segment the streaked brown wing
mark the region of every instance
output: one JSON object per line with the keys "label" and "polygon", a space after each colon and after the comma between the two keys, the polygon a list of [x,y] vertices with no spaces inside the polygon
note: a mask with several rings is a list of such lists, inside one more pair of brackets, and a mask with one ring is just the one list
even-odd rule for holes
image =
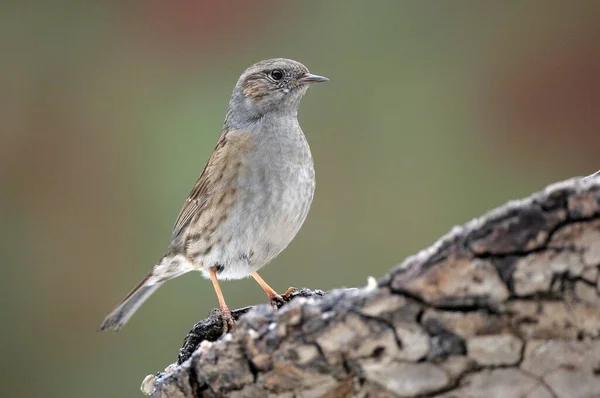
{"label": "streaked brown wing", "polygon": [[224,131],[221,135],[205,167],[194,187],[188,196],[180,211],[175,223],[172,236],[174,240],[189,224],[192,219],[199,214],[214,201],[219,192],[227,190],[240,172],[244,154],[252,147],[252,140],[249,135],[237,132],[230,132]]}
{"label": "streaked brown wing", "polygon": [[197,200],[193,200],[188,198],[182,207],[179,214],[174,226],[172,238],[175,239],[179,234],[184,226],[188,224],[191,219],[198,210],[200,206]]}

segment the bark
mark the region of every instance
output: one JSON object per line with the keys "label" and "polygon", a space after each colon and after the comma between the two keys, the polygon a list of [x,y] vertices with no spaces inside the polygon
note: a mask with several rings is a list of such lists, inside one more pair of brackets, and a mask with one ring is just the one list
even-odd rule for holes
{"label": "bark", "polygon": [[599,176],[600,176],[600,170],[586,177],[583,178],[585,179],[593,178]]}
{"label": "bark", "polygon": [[323,295],[306,290],[277,311],[266,305],[244,310],[233,331],[216,341],[197,343],[212,332],[212,341],[220,335],[221,323],[217,313],[195,326],[182,351],[182,363],[171,365],[166,371],[147,377],[141,389],[153,397],[400,397],[475,398],[486,397],[571,398],[600,397],[600,177],[575,179],[556,184],[524,200],[511,202],[453,230],[430,247],[408,258],[377,281],[372,280],[363,288],[333,290]]}

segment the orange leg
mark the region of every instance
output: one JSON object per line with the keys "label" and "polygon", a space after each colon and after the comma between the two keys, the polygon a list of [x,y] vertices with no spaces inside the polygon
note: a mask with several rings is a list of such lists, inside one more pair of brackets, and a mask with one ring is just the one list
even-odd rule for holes
{"label": "orange leg", "polygon": [[234,324],[232,314],[225,301],[217,277],[217,273],[216,269],[211,267],[209,270],[210,277],[218,300],[222,318],[224,322],[224,333],[226,333],[233,328]]}
{"label": "orange leg", "polygon": [[290,295],[292,293],[298,289],[290,287],[283,296],[280,295],[273,289],[259,276],[257,272],[253,272],[251,275],[266,293],[269,299],[269,301],[275,309],[279,308],[288,300],[286,300]]}
{"label": "orange leg", "polygon": [[269,299],[272,299],[280,295],[273,289],[259,276],[257,272],[253,272],[251,275],[266,293]]}

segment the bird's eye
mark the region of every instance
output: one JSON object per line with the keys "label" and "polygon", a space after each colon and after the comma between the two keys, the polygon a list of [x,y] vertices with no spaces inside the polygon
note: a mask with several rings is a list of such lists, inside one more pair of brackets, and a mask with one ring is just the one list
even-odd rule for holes
{"label": "bird's eye", "polygon": [[270,74],[272,79],[277,80],[277,81],[282,79],[284,75],[283,71],[279,69],[273,69]]}

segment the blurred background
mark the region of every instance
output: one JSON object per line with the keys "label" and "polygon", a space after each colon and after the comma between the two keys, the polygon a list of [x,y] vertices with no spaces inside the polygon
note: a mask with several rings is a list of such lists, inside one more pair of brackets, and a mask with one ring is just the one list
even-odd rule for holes
{"label": "blurred background", "polygon": [[[191,326],[218,305],[211,284],[198,274],[188,274],[161,287],[119,334],[95,332],[103,318],[151,268],[167,247],[175,217],[201,171],[219,135],[230,93],[240,73],[255,61],[272,57],[293,57],[331,80],[310,90],[300,110],[300,121],[312,148],[317,172],[317,190],[311,213],[295,241],[260,274],[278,291],[292,286],[326,289],[365,285],[368,275],[379,276],[407,256],[429,245],[449,229],[511,199],[523,197],[555,181],[600,169],[600,2],[596,1],[357,1],[148,1],[140,2],[5,2],[0,12],[2,50],[0,104],[0,247],[2,251],[0,354],[3,397],[136,397],[143,378],[176,360],[177,351]],[[253,280],[224,282],[224,294],[231,308],[266,302],[265,294]]]}

